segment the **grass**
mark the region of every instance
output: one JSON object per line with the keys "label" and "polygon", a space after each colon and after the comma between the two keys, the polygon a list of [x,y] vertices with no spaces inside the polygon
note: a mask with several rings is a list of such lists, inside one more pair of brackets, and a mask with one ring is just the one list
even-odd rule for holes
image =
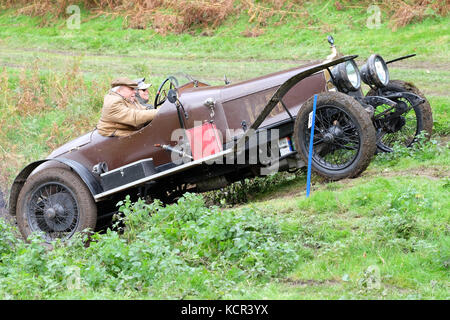
{"label": "grass", "polygon": [[[30,245],[14,239],[14,231],[5,224],[1,225],[0,249],[2,253],[0,291],[1,298],[30,299],[251,299],[448,299],[450,280],[448,269],[450,262],[449,250],[450,202],[447,196],[449,185],[448,167],[449,149],[447,145],[428,143],[422,148],[410,153],[411,162],[406,166],[399,164],[389,165],[390,171],[383,171],[385,159],[376,159],[360,178],[329,183],[314,181],[312,195],[305,199],[303,177],[299,176],[290,183],[289,194],[283,188],[283,183],[274,185],[278,193],[260,193],[259,198],[242,206],[228,209],[206,208],[198,196],[188,195],[176,204],[163,208],[156,203],[150,204],[121,202],[122,212],[126,213],[124,234],[114,231],[94,236],[94,241],[87,250],[79,239],[65,245],[57,244],[55,250],[45,252],[36,238]],[[79,277],[78,287],[72,289],[73,270],[77,270]],[[445,174],[441,174],[430,169],[439,165]]]}
{"label": "grass", "polygon": [[[122,29],[123,19],[102,16],[81,23],[80,29],[67,29],[65,20],[61,19],[49,27],[35,28],[39,23],[40,19],[14,15],[16,11],[6,10],[0,15],[0,31],[1,45],[10,48],[56,49],[60,50],[109,53],[163,57],[201,59],[207,58],[226,59],[287,59],[300,60],[321,58],[328,54],[328,46],[325,41],[326,35],[331,33],[335,36],[336,44],[346,51],[366,57],[374,52],[384,55],[398,56],[417,52],[421,61],[448,62],[448,57],[445,53],[449,50],[448,40],[449,28],[448,17],[428,18],[418,24],[412,24],[393,32],[388,25],[389,21],[382,19],[379,29],[368,29],[365,23],[368,17],[366,8],[350,8],[339,12],[333,5],[314,2],[306,6],[313,21],[311,26],[307,20],[286,18],[286,23],[277,26],[277,17],[269,18],[263,34],[256,38],[246,37],[241,34],[249,28],[249,16],[244,12],[237,16],[232,16],[210,36],[199,36],[202,30],[198,30],[190,34],[172,35],[162,36],[151,30]],[[82,19],[88,16],[84,11]],[[399,42],[398,38],[405,39]]]}
{"label": "grass", "polygon": [[[96,236],[97,242],[86,250],[79,240],[50,252],[43,252],[38,239],[29,245],[15,238],[18,232],[0,220],[0,298],[8,299],[333,299],[449,299],[449,174],[448,66],[448,18],[426,19],[393,32],[383,19],[380,29],[366,29],[366,8],[355,8],[337,12],[335,6],[312,2],[306,8],[315,19],[311,25],[291,19],[284,25],[276,25],[276,17],[269,21],[262,35],[255,38],[242,36],[243,31],[253,28],[245,14],[231,17],[210,36],[200,36],[201,29],[188,34],[162,36],[150,30],[122,29],[122,18],[99,17],[82,23],[80,30],[68,30],[63,19],[39,29],[40,19],[17,15],[9,9],[0,13],[0,141],[0,187],[6,190],[19,170],[27,163],[44,158],[56,147],[94,128],[100,113],[103,96],[111,79],[124,74],[132,78],[147,76],[153,84],[152,91],[169,74],[184,72],[213,84],[223,83],[223,74],[234,82],[296,66],[305,60],[324,59],[329,53],[326,35],[332,32],[340,49],[347,54],[360,54],[359,65],[374,51],[388,58],[416,52],[417,57],[391,65],[391,78],[413,81],[427,97],[433,109],[434,133],[431,142],[412,149],[397,148],[394,154],[379,154],[360,178],[329,183],[313,176],[312,197],[305,199],[305,174],[281,175],[257,182],[248,189],[236,189],[233,201],[250,202],[218,211],[203,206],[198,198],[188,198],[187,203],[197,208],[197,216],[185,218],[185,203],[164,209],[133,207],[138,214],[133,215],[124,234],[113,232]],[[171,217],[168,221],[184,222],[157,228],[155,216],[148,216],[145,210],[155,210]],[[229,225],[251,227],[254,232],[249,238],[225,233]],[[233,256],[228,241],[240,241],[249,248]],[[74,270],[80,272],[80,289],[69,290]],[[209,217],[215,217],[215,230],[200,222],[205,216]],[[181,252],[175,250],[182,246],[189,248]],[[262,236],[267,231],[272,240]],[[242,190],[250,191],[243,197]]]}

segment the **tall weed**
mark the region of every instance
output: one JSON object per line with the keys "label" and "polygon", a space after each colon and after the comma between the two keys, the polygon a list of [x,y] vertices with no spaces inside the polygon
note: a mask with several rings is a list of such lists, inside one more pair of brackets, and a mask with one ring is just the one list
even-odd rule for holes
{"label": "tall weed", "polygon": [[[98,118],[97,113],[101,109],[103,97],[108,88],[107,80],[103,82],[95,81],[88,82],[83,76],[79,60],[74,60],[61,72],[47,72],[40,60],[33,61],[17,74],[7,72],[5,67],[0,73],[0,189],[6,191],[13,175],[28,162],[36,160],[36,157],[46,157],[51,150],[76,137],[93,129]],[[30,145],[30,149],[22,149],[23,144]],[[65,121],[67,116],[70,125]]]}
{"label": "tall weed", "polygon": [[[260,0],[243,0],[239,1],[227,0],[184,0],[180,1],[168,0],[134,0],[130,1],[120,0],[81,0],[76,2],[92,13],[91,17],[102,15],[124,16],[124,28],[142,29],[151,28],[161,34],[186,32],[199,27],[206,29],[215,28],[220,25],[230,16],[244,11],[248,16],[248,22],[254,25],[252,32],[247,31],[247,36],[256,36],[263,33],[260,27],[265,27],[269,19],[275,16],[277,17],[277,24],[281,24],[289,16],[304,20],[314,20],[309,15],[303,0]],[[400,0],[390,1],[382,1],[375,3],[390,17],[392,28],[394,29],[430,16],[446,16],[448,12],[448,5],[446,0],[430,1],[417,0],[405,1]],[[44,17],[41,22],[41,26],[46,26],[59,18],[68,16],[65,10],[72,3],[67,0],[44,0],[31,2],[23,0],[16,1],[6,0],[0,0],[0,8],[17,8],[19,14]],[[333,3],[337,10],[342,10],[355,7],[354,0],[341,0]],[[356,6],[364,9],[373,4],[373,1],[358,1]]]}
{"label": "tall weed", "polygon": [[204,197],[208,205],[218,205],[223,207],[246,203],[251,200],[255,195],[274,190],[282,184],[292,180],[303,174],[302,171],[298,171],[294,174],[286,172],[279,172],[275,174],[263,177],[247,178],[236,182],[226,187],[219,190],[211,191],[204,193]]}

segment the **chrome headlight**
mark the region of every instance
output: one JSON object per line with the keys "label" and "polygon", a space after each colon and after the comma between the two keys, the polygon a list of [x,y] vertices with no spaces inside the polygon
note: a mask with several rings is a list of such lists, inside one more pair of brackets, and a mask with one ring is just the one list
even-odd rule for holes
{"label": "chrome headlight", "polygon": [[366,63],[361,69],[361,77],[364,82],[369,85],[373,85],[378,87],[382,87],[386,86],[389,82],[389,73],[387,65],[381,56],[376,54],[372,54],[369,58]]}
{"label": "chrome headlight", "polygon": [[354,91],[359,90],[361,83],[360,73],[356,64],[353,60],[349,60],[338,65],[331,70],[335,84],[340,90],[347,91]]}

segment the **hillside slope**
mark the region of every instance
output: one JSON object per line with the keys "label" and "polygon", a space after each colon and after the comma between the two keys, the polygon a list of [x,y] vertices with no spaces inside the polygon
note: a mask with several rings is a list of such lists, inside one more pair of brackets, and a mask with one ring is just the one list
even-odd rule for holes
{"label": "hillside slope", "polygon": [[79,238],[64,245],[56,243],[53,251],[44,251],[38,237],[26,244],[15,238],[17,231],[0,221],[0,274],[0,299],[19,299],[264,299],[449,299],[450,233],[450,200],[447,195],[450,187],[450,152],[448,141],[438,140],[424,144],[420,149],[399,149],[397,155],[379,155],[360,178],[328,183],[314,177],[311,197],[305,198],[305,174],[287,175],[273,180],[270,186],[253,194],[249,203],[227,208],[206,207],[201,196],[187,194],[175,204],[169,206],[122,201],[120,210],[129,214],[122,221],[123,232],[118,229],[94,235],[88,249]]}
{"label": "hillside slope", "polygon": [[[91,12],[81,7],[79,29],[68,28],[68,14],[59,7],[48,7],[50,2],[42,1],[27,7],[20,7],[20,2],[13,2],[17,6],[0,12],[0,124],[0,189],[7,194],[13,179],[22,167],[32,161],[44,158],[56,147],[92,129],[95,125],[100,114],[103,96],[112,78],[126,74],[133,79],[145,75],[153,84],[153,96],[159,83],[169,74],[186,73],[212,84],[222,84],[224,75],[234,82],[293,67],[311,60],[324,59],[330,52],[325,36],[331,32],[335,37],[337,46],[346,54],[359,54],[358,63],[363,63],[370,53],[377,52],[389,59],[405,54],[418,53],[416,57],[391,65],[391,77],[415,82],[432,103],[435,134],[443,136],[450,134],[448,115],[450,75],[449,62],[449,19],[444,12],[434,10],[394,32],[385,7],[381,6],[382,14],[378,28],[369,28],[367,22],[371,15],[365,2],[355,7],[350,1],[341,1],[342,6],[318,1],[304,3],[300,9],[294,5],[288,9],[305,17],[300,19],[292,14],[281,15],[285,7],[276,9],[276,1],[245,2],[255,4],[260,14],[267,5],[273,9],[266,20],[259,19],[250,8],[228,14],[217,26],[193,27],[184,33],[162,35],[152,28],[134,29],[124,24],[124,18],[107,10]],[[1,5],[10,7],[12,1],[1,1]],[[40,3],[42,12],[34,11]],[[87,9],[92,2],[84,1]],[[52,10],[60,10],[51,15]]]}
{"label": "hillside slope", "polygon": [[[312,60],[323,60],[330,52],[325,37],[332,32],[339,48],[346,54],[358,54],[359,66],[375,51],[388,59],[415,52],[417,57],[390,65],[391,78],[413,81],[430,101],[433,110],[434,134],[429,142],[410,149],[396,147],[395,153],[376,155],[368,169],[359,178],[329,183],[314,176],[311,197],[305,198],[305,173],[283,174],[238,183],[217,193],[204,194],[204,199],[190,194],[173,206],[132,204],[124,200],[122,210],[129,209],[135,212],[124,220],[125,232],[116,230],[94,235],[92,245],[86,249],[81,239],[47,252],[41,247],[39,237],[27,244],[16,238],[17,230],[0,218],[0,299],[368,299],[449,299],[450,233],[449,190],[450,186],[449,109],[450,63],[449,49],[450,21],[446,15],[433,11],[394,31],[387,12],[382,14],[380,26],[372,29],[366,24],[371,15],[365,2],[343,1],[313,2],[291,1],[305,4],[296,16],[275,14],[262,21],[248,9],[231,13],[216,26],[191,25],[184,33],[166,33],[150,28],[130,28],[128,20],[110,10],[91,12],[82,7],[79,29],[68,28],[67,14],[62,10],[52,15],[21,11],[25,6],[0,11],[0,189],[6,197],[14,177],[27,163],[44,158],[56,147],[94,128],[100,115],[104,95],[112,78],[124,75],[134,78],[144,76],[153,83],[152,94],[167,75],[183,72],[213,84],[222,84],[224,76],[234,82],[293,67]],[[69,286],[75,273],[80,280],[78,289]],[[267,6],[278,1],[242,1]],[[222,205],[221,209],[206,206],[203,201]],[[34,1],[43,8],[49,1]],[[14,3],[0,0],[1,5]]]}

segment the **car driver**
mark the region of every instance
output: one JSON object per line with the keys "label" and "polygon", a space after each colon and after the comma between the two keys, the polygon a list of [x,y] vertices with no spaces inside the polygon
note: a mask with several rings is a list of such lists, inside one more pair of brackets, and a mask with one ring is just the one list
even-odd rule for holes
{"label": "car driver", "polygon": [[142,128],[147,123],[154,119],[158,111],[154,109],[149,110],[135,101],[136,90],[139,84],[125,77],[112,80],[111,89],[105,97],[101,115],[97,125],[98,133],[104,136],[112,137],[115,136],[126,136]]}

